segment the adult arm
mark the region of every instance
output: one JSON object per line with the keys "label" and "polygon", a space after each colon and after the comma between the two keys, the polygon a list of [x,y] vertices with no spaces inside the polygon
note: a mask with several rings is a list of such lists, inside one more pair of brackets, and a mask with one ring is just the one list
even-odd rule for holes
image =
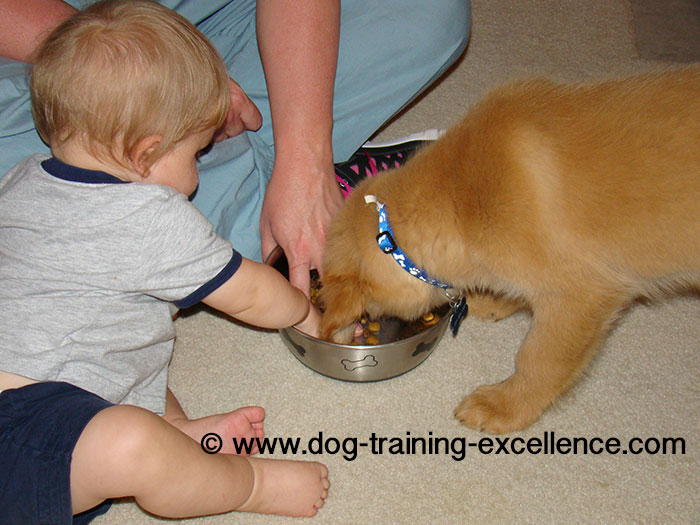
{"label": "adult arm", "polygon": [[337,60],[340,22],[340,0],[257,0],[257,24],[258,42],[269,94],[275,149],[275,164],[263,203],[260,226],[263,259],[279,244],[284,249],[289,263],[291,283],[309,294],[309,269],[316,268],[322,271],[322,250],[329,221],[343,202],[335,179],[332,148],[333,106],[333,90]]}
{"label": "adult arm", "polygon": [[75,13],[76,9],[61,0],[0,0],[0,56],[24,62],[31,62],[32,55],[40,43],[55,27]]}

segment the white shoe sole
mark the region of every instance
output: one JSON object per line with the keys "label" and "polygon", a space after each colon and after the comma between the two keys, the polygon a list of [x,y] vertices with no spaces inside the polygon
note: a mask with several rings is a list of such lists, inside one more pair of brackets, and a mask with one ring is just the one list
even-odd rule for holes
{"label": "white shoe sole", "polygon": [[444,134],[445,130],[433,129],[429,129],[423,131],[414,133],[410,135],[391,140],[378,142],[370,141],[367,142],[361,147],[366,148],[375,148],[392,146],[412,141],[420,140],[431,141],[437,140],[441,136]]}

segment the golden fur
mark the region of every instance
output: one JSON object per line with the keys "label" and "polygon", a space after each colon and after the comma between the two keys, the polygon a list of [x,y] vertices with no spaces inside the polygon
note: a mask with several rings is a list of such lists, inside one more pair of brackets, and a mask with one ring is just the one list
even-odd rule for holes
{"label": "golden fur", "polygon": [[331,224],[326,246],[321,300],[326,309],[321,325],[321,337],[346,342],[350,327],[362,312],[413,319],[447,300],[442,291],[409,275],[377,247],[378,216],[374,206],[364,204],[364,195],[373,194],[386,204],[397,242],[410,257],[432,275],[468,293],[470,312],[497,320],[523,307],[532,313],[532,325],[517,354],[515,373],[503,382],[479,387],[454,410],[457,418],[470,427],[498,433],[525,428],[576,381],[620,312],[637,297],[658,297],[662,292],[695,288],[700,284],[700,68],[689,68],[584,86],[562,85],[541,79],[510,84],[491,93],[438,141],[422,149],[404,167],[361,182]]}

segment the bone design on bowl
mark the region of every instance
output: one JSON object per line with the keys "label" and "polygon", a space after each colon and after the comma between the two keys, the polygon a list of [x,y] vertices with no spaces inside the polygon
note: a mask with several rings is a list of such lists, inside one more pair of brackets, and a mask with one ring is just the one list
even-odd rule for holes
{"label": "bone design on bowl", "polygon": [[[393,318],[381,319],[378,327],[375,320],[363,320],[364,338],[349,345],[339,344],[318,339],[307,335],[292,327],[280,329],[280,335],[292,354],[306,366],[319,373],[332,378],[355,382],[367,382],[388,379],[402,374],[416,367],[430,355],[444,333],[448,323],[450,308],[447,304],[425,317],[409,323]],[[276,249],[266,261],[288,278],[288,267],[286,258],[280,249]],[[366,344],[370,337],[376,337],[375,344]],[[318,275],[312,272],[312,281],[318,281]]]}

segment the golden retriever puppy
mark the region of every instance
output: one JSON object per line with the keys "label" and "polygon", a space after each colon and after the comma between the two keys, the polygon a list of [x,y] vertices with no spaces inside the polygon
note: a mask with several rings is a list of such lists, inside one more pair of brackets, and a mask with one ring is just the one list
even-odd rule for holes
{"label": "golden retriever puppy", "polygon": [[470,311],[496,319],[524,307],[532,313],[531,327],[517,354],[515,374],[500,383],[477,387],[455,410],[456,417],[469,427],[499,433],[525,428],[576,381],[617,317],[629,303],[640,296],[654,298],[668,291],[695,288],[700,284],[700,69],[692,68],[585,85],[562,85],[539,79],[512,84],[492,92],[439,140],[419,151],[405,166],[360,183],[333,221],[327,239],[321,300],[326,309],[321,324],[321,337],[346,342],[355,321],[363,313],[414,319],[448,300],[444,291],[411,275],[378,246],[378,208],[363,198],[371,194],[384,205],[396,244],[423,271],[468,297]]}

